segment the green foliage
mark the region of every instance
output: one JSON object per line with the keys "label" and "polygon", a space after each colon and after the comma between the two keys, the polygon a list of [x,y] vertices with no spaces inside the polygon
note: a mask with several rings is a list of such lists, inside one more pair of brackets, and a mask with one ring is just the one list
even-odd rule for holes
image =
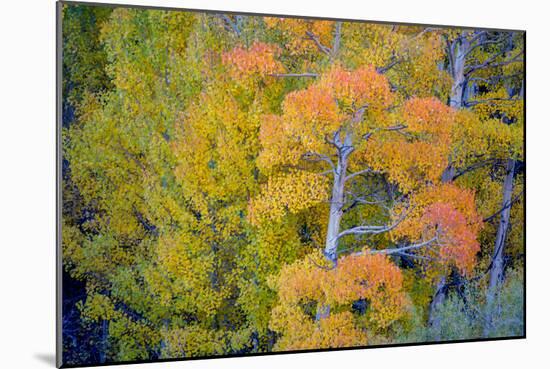
{"label": "green foliage", "polygon": [[106,73],[105,68],[107,64],[107,54],[100,43],[100,34],[103,24],[109,19],[112,9],[108,7],[70,6],[64,6],[62,18],[63,30],[62,36],[63,70],[63,97],[69,104],[78,105],[86,92],[97,93],[112,87],[111,82]]}
{"label": "green foliage", "polygon": [[432,326],[425,327],[421,325],[416,327],[404,335],[403,342],[460,340],[465,338],[480,339],[485,337],[484,333],[485,322],[490,314],[494,323],[490,330],[489,337],[508,337],[521,336],[525,333],[524,320],[524,287],[522,269],[510,270],[497,296],[497,301],[493,311],[488,312],[485,301],[486,291],[486,281],[469,282],[465,281],[455,289],[450,292],[446,300],[436,310],[434,316],[441,324],[437,327]]}

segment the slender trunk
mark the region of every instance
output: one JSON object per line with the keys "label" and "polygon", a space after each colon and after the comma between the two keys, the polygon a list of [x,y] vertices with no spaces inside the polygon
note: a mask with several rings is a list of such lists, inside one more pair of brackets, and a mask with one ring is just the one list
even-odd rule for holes
{"label": "slender trunk", "polygon": [[106,362],[107,354],[107,348],[108,328],[108,324],[107,320],[103,320],[102,322],[101,329],[101,349],[99,353],[99,362],[102,364]]}
{"label": "slender trunk", "polygon": [[317,307],[316,315],[315,319],[316,321],[320,321],[322,319],[327,318],[330,314],[330,305],[319,303]]}
{"label": "slender trunk", "polygon": [[[332,264],[336,268],[338,258],[337,251],[339,239],[340,228],[345,200],[345,187],[349,157],[354,150],[353,143],[353,126],[361,121],[366,108],[364,107],[356,111],[352,119],[351,126],[345,134],[345,137],[342,143],[340,131],[336,132],[334,136],[334,144],[337,149],[338,159],[334,173],[334,177],[330,205],[329,221],[327,227],[326,243],[324,251],[325,256]],[[317,307],[316,318],[317,321],[326,318],[330,315],[330,305],[320,302]]]}
{"label": "slender trunk", "polygon": [[[450,61],[450,70],[453,81],[451,89],[449,104],[451,108],[458,109],[462,108],[464,104],[465,92],[467,81],[465,74],[465,70],[467,53],[470,47],[470,43],[465,33],[463,33],[456,46],[447,50]],[[440,320],[434,316],[436,309],[445,299],[445,290],[446,277],[442,276],[438,282],[435,294],[430,305],[428,321],[430,326],[438,333],[440,325]],[[443,173],[441,180],[444,184],[453,181],[456,170],[452,164],[450,164]]]}
{"label": "slender trunk", "polygon": [[334,176],[330,206],[329,220],[327,228],[326,243],[324,253],[326,258],[332,262],[334,266],[337,264],[337,257],[338,237],[340,230],[340,225],[343,214],[343,209],[345,198],[345,181],[348,163],[348,157],[352,150],[351,141],[351,134],[347,134],[343,145],[340,145],[337,164]]}
{"label": "slender trunk", "polygon": [[339,158],[334,176],[334,177],[330,207],[329,220],[327,228],[326,244],[324,252],[326,257],[334,264],[336,264],[337,260],[338,235],[340,230],[341,219],[343,214],[345,177],[347,166],[347,158]]}
{"label": "slender trunk", "polygon": [[446,183],[451,182],[456,174],[456,170],[454,166],[451,163],[445,170],[443,173],[441,178],[441,182]]}
{"label": "slender trunk", "polygon": [[446,277],[444,276],[440,278],[440,279],[437,285],[435,294],[430,305],[429,318],[428,322],[429,326],[433,328],[435,335],[433,338],[434,340],[439,341],[441,337],[440,336],[440,327],[441,323],[440,318],[435,314],[437,310],[438,306],[442,304],[445,298],[446,282]]}
{"label": "slender trunk", "polygon": [[[493,328],[493,317],[496,312],[495,300],[501,283],[503,279],[504,271],[504,252],[507,232],[509,227],[512,202],[513,188],[513,182],[516,163],[514,159],[510,158],[506,162],[506,176],[504,180],[503,187],[502,211],[500,214],[500,220],[496,235],[494,250],[490,267],[490,272],[489,283],[486,298],[484,333],[485,338],[489,336]],[[524,82],[523,80],[518,97],[523,98],[524,94]],[[509,95],[512,96],[514,90],[509,87]]]}
{"label": "slender trunk", "polygon": [[464,34],[460,41],[459,40],[455,50],[449,50],[449,53],[452,58],[451,67],[451,72],[453,80],[450,97],[450,107],[457,109],[461,108],[464,103],[464,93],[467,82],[465,74],[465,69],[467,53],[470,47],[470,42]]}
{"label": "slender trunk", "polygon": [[495,299],[499,286],[503,278],[504,268],[504,256],[505,242],[510,220],[511,204],[513,189],[513,181],[515,166],[515,159],[508,159],[506,166],[506,175],[503,188],[503,196],[502,205],[504,209],[501,213],[496,236],[495,244],[490,271],[490,277],[486,300],[486,317],[484,331],[485,338],[490,334],[492,327],[492,322]]}
{"label": "slender trunk", "polygon": [[335,21],[335,27],[333,43],[331,53],[331,61],[334,61],[337,57],[339,51],[341,38],[341,31],[342,23],[341,21],[337,21],[336,23]]}

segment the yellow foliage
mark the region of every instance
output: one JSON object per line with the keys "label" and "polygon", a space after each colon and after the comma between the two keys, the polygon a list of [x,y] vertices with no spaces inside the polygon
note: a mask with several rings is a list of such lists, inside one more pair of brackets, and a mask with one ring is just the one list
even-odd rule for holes
{"label": "yellow foliage", "polygon": [[[278,291],[279,305],[274,307],[270,327],[284,335],[278,343],[278,349],[294,349],[298,347],[323,347],[327,344],[331,347],[339,347],[364,344],[368,341],[369,329],[373,332],[382,332],[394,322],[407,316],[408,312],[409,300],[403,289],[403,277],[399,268],[390,261],[386,256],[370,254],[365,249],[365,254],[345,256],[340,259],[336,268],[331,269],[326,266],[327,262],[321,254],[310,254],[305,258],[290,265],[283,267],[278,278],[272,281],[272,287]],[[367,300],[370,305],[366,314],[368,326],[362,326],[351,311],[351,303],[361,299]],[[320,310],[327,309],[331,311],[328,316],[317,319],[308,315],[304,308],[308,303]],[[303,336],[308,334],[314,338],[305,340]],[[332,343],[327,343],[332,336]]]}
{"label": "yellow foliage", "polygon": [[308,34],[310,34],[317,38],[321,44],[327,47],[332,47],[334,21],[296,19],[286,18],[264,17],[264,21],[268,28],[277,29],[283,32],[288,41],[284,46],[290,50],[291,55],[302,54],[310,54],[318,52],[317,46]]}
{"label": "yellow foliage", "polygon": [[180,358],[202,356],[220,354],[224,353],[223,333],[210,330],[197,326],[190,325],[184,328],[164,329],[162,335],[165,345],[162,352],[163,358]]}
{"label": "yellow foliage", "polygon": [[328,192],[328,182],[325,176],[309,172],[293,170],[286,174],[275,177],[270,177],[268,181],[256,198],[252,199],[248,208],[248,217],[251,223],[255,225],[260,225],[265,222],[278,221],[285,215],[286,211],[294,214],[327,200]]}

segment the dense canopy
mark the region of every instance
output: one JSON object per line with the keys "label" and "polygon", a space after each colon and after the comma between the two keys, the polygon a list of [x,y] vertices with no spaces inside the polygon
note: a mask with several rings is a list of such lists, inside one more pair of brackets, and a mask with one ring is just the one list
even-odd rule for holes
{"label": "dense canopy", "polygon": [[63,360],[66,365],[359,346],[523,335],[524,207],[524,33],[516,32],[236,15],[64,4],[62,17],[63,85],[62,156],[63,166],[62,249],[63,265]]}

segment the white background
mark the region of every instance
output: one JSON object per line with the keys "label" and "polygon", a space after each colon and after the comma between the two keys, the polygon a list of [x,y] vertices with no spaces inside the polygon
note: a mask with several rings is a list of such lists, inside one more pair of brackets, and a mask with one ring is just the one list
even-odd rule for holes
{"label": "white background", "polygon": [[[0,26],[0,72],[0,164],[0,368],[28,368],[53,367],[55,348],[55,6],[54,0],[10,0],[2,3]],[[466,0],[446,1],[400,0],[372,1],[271,0],[264,2],[250,0],[168,1],[147,1],[127,0],[135,4],[348,18],[522,29],[527,29],[528,53],[527,113],[528,170],[527,181],[528,257],[527,340],[443,345],[229,359],[153,364],[143,364],[150,368],[279,368],[390,367],[405,366],[409,368],[500,368],[539,367],[548,365],[548,344],[549,274],[550,264],[548,239],[548,163],[549,109],[548,74],[549,54],[548,33],[549,14],[542,1],[498,1]]]}

